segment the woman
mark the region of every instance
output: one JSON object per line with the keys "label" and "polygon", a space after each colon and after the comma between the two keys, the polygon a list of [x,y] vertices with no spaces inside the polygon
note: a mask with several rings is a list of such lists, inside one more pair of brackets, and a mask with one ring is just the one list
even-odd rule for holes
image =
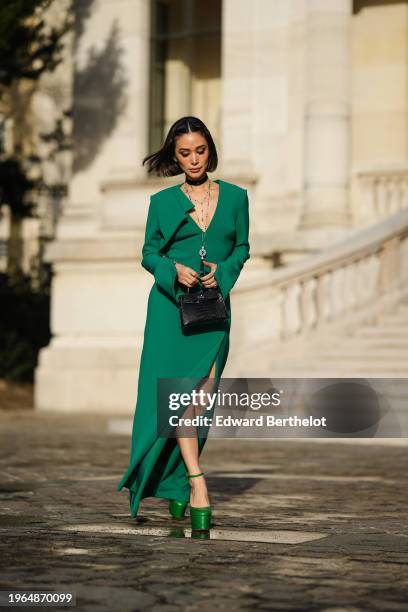
{"label": "woman", "polygon": [[[133,517],[137,515],[141,499],[152,496],[170,500],[169,509],[172,517],[182,519],[189,501],[192,529],[206,529],[210,526],[211,508],[204,476],[198,461],[207,437],[177,435],[168,439],[157,436],[157,379],[195,377],[219,380],[225,366],[229,350],[229,335],[231,323],[230,293],[249,254],[249,216],[247,190],[229,182],[209,179],[207,173],[215,170],[219,161],[212,136],[202,121],[194,117],[183,117],[172,125],[161,149],[143,160],[148,163],[149,172],[155,171],[159,176],[172,176],[185,173],[185,181],[151,195],[148,213],[141,265],[153,275],[155,280],[149,295],[143,345],[139,371],[138,396],[133,424],[130,464],[116,489],[128,488],[130,493],[130,510]],[[187,289],[191,292],[203,288],[218,288],[225,300],[228,316],[225,322],[191,333],[182,333],[178,301]],[[201,258],[207,270],[200,276]]]}

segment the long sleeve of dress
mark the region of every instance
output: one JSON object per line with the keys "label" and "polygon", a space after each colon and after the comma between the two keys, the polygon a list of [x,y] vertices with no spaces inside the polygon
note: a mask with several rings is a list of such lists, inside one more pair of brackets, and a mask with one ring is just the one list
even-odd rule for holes
{"label": "long sleeve of dress", "polygon": [[217,264],[217,268],[214,274],[222,295],[225,300],[236,282],[244,264],[250,257],[249,232],[249,206],[247,190],[244,190],[244,196],[237,213],[236,224],[236,235],[234,248],[226,260],[222,261]]}
{"label": "long sleeve of dress", "polygon": [[142,257],[141,266],[154,275],[157,286],[165,292],[169,297],[177,302],[180,289],[177,277],[177,271],[173,262],[166,256],[160,253],[160,249],[163,241],[163,237],[159,227],[155,203],[151,198],[148,212],[144,243],[142,250]]}

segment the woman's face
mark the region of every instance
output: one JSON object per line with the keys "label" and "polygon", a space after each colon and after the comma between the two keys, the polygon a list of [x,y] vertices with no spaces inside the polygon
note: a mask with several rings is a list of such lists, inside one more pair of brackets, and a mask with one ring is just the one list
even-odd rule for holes
{"label": "woman's face", "polygon": [[199,132],[190,132],[176,137],[175,156],[181,168],[185,173],[187,177],[194,179],[200,178],[206,171],[209,155],[208,145],[204,136]]}

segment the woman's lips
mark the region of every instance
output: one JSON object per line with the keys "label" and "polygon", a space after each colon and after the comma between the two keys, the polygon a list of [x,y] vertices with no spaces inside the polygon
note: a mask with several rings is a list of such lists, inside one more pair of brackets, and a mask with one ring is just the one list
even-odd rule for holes
{"label": "woman's lips", "polygon": [[193,172],[197,172],[201,170],[201,168],[196,168],[198,169],[192,169],[189,171]]}

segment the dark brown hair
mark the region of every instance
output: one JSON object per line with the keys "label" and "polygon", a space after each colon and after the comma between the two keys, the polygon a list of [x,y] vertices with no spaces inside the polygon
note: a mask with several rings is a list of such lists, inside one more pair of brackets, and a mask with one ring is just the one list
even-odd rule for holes
{"label": "dark brown hair", "polygon": [[143,159],[142,165],[147,164],[149,173],[155,172],[159,176],[173,176],[181,174],[183,171],[180,167],[177,161],[174,161],[175,153],[176,138],[183,134],[191,132],[200,132],[207,141],[209,152],[208,163],[205,171],[212,172],[217,168],[218,162],[218,158],[215,145],[209,130],[201,120],[193,116],[186,116],[179,119],[171,126],[161,149]]}

